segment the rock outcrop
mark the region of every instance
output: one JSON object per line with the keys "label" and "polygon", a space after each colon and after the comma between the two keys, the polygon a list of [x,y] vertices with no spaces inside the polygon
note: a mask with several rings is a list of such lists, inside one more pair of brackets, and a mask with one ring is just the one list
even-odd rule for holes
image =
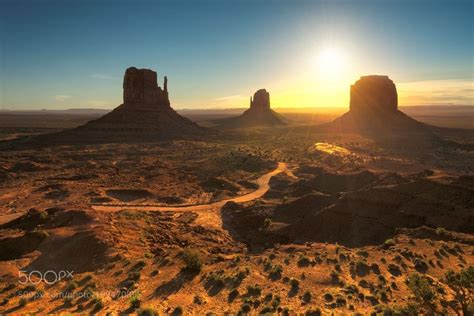
{"label": "rock outcrop", "polygon": [[332,122],[320,126],[319,129],[323,129],[329,132],[344,132],[357,133],[365,136],[385,145],[392,150],[403,151],[409,153],[413,153],[444,145],[444,143],[433,131],[433,127],[415,120],[404,113],[398,110],[398,98],[396,86],[388,76],[371,75],[362,77],[351,86],[350,95],[350,110]]}
{"label": "rock outcrop", "polygon": [[130,66],[125,72],[123,84],[123,103],[110,112],[99,118],[76,128],[62,131],[58,133],[39,135],[30,139],[21,140],[23,144],[34,143],[39,145],[62,144],[82,144],[116,142],[130,142],[153,141],[180,139],[199,139],[213,134],[212,130],[202,127],[174,111],[170,105],[167,80],[165,76],[163,89],[157,83],[157,72],[147,69],[138,69]]}
{"label": "rock outcrop", "polygon": [[241,115],[237,117],[217,120],[215,122],[219,127],[224,129],[253,127],[262,126],[279,126],[286,125],[285,119],[270,108],[270,96],[266,89],[258,89],[250,99],[250,108]]}
{"label": "rock outcrop", "polygon": [[396,87],[392,80],[390,80],[388,76],[371,75],[369,76],[362,76],[355,84],[351,86],[350,95],[350,110],[356,112],[368,113],[375,112],[397,112],[398,108],[398,97]]}
{"label": "rock outcrop", "polygon": [[255,92],[254,96],[250,98],[250,109],[257,110],[265,111],[270,110],[270,97],[269,92],[266,91],[266,89],[261,89],[256,92]]}
{"label": "rock outcrop", "polygon": [[158,86],[157,81],[157,73],[148,69],[138,69],[134,67],[131,67],[126,70],[123,85],[123,99],[124,103],[143,105],[152,105],[154,104],[159,106],[170,107],[167,88],[167,77],[164,77],[164,89]]}

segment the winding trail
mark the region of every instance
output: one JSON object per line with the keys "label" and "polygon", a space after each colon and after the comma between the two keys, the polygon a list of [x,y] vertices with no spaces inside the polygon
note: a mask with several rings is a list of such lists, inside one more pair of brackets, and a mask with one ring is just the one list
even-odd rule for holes
{"label": "winding trail", "polygon": [[287,164],[283,162],[279,162],[277,168],[270,172],[261,176],[256,182],[258,186],[258,189],[250,193],[240,196],[205,204],[172,206],[150,205],[111,204],[99,204],[91,205],[92,209],[105,212],[116,212],[124,210],[145,211],[166,211],[183,212],[190,211],[197,212],[199,216],[195,223],[205,224],[206,226],[222,227],[222,221],[219,212],[220,208],[228,202],[234,202],[239,203],[248,202],[262,197],[268,190],[271,177],[283,172],[288,172]]}

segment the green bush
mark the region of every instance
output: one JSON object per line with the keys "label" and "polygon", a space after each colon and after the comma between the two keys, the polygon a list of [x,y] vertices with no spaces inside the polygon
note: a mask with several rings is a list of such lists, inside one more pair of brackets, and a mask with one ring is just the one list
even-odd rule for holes
{"label": "green bush", "polygon": [[202,262],[197,252],[192,251],[192,250],[187,249],[182,252],[182,259],[185,264],[184,270],[194,273],[198,273],[201,271],[202,267]]}
{"label": "green bush", "polygon": [[299,289],[299,281],[297,279],[292,278],[289,282],[292,289],[295,290]]}
{"label": "green bush", "polygon": [[413,294],[415,299],[420,306],[425,308],[436,314],[436,309],[435,300],[437,295],[432,286],[428,278],[416,273],[409,276],[407,284]]}
{"label": "green bush", "polygon": [[183,314],[184,310],[183,309],[181,306],[177,306],[173,311],[171,315],[176,316],[184,315]]}
{"label": "green bush", "polygon": [[444,280],[449,287],[453,290],[454,294],[454,304],[449,306],[456,312],[460,308],[463,312],[464,315],[469,315],[470,313],[474,313],[474,265],[462,270],[458,274],[452,271],[448,271],[445,275]]}
{"label": "green bush", "polygon": [[250,285],[248,286],[247,287],[247,295],[250,296],[260,296],[262,291],[260,286],[258,285],[253,285],[255,286]]}
{"label": "green bush", "polygon": [[138,310],[137,313],[138,316],[157,316],[160,314],[156,310],[150,307],[146,307],[148,308],[143,308]]}
{"label": "green bush", "polygon": [[135,292],[130,298],[130,307],[134,309],[139,308],[141,304],[141,293],[139,292]]}
{"label": "green bush", "polygon": [[386,239],[388,240],[385,240],[384,244],[384,248],[389,248],[395,245],[396,244],[395,240],[391,239]]}
{"label": "green bush", "polygon": [[305,303],[310,303],[312,298],[312,296],[311,292],[307,291],[303,294],[302,299]]}
{"label": "green bush", "polygon": [[435,231],[437,235],[441,236],[445,236],[447,232],[445,228],[441,227],[437,227]]}

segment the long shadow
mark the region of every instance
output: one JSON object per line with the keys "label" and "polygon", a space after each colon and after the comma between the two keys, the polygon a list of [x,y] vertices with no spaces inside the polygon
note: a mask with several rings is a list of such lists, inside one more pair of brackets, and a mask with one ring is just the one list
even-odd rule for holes
{"label": "long shadow", "polygon": [[188,282],[192,280],[196,275],[189,272],[181,271],[172,279],[164,283],[157,288],[151,296],[153,297],[162,296],[168,296],[177,292]]}
{"label": "long shadow", "polygon": [[72,306],[70,305],[65,303],[61,305],[56,307],[48,312],[48,314],[55,314],[62,310],[66,309]]}
{"label": "long shadow", "polygon": [[207,280],[204,285],[204,287],[206,290],[209,296],[214,296],[221,292],[225,287],[225,286],[223,283],[215,282],[211,280]]}

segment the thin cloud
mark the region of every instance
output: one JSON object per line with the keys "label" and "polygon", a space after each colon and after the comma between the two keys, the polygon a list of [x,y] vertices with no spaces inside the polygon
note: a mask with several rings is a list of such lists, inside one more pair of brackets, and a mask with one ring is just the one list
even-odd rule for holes
{"label": "thin cloud", "polygon": [[463,104],[474,105],[474,91],[472,88],[474,84],[473,80],[464,80],[450,79],[448,80],[431,80],[412,82],[408,82],[397,84],[397,89],[399,93],[400,104],[406,105],[421,104]]}
{"label": "thin cloud", "polygon": [[98,79],[105,80],[119,80],[117,79],[119,78],[115,77],[109,75],[97,73],[95,74],[93,74],[88,77]]}
{"label": "thin cloud", "polygon": [[89,100],[85,103],[89,106],[96,107],[108,107],[110,104],[110,102],[106,100]]}
{"label": "thin cloud", "polygon": [[62,102],[63,102],[72,97],[69,95],[56,95],[52,97],[57,101]]}
{"label": "thin cloud", "polygon": [[220,97],[215,99],[215,101],[226,101],[233,100],[245,97],[243,95],[237,94],[239,95],[235,95]]}

